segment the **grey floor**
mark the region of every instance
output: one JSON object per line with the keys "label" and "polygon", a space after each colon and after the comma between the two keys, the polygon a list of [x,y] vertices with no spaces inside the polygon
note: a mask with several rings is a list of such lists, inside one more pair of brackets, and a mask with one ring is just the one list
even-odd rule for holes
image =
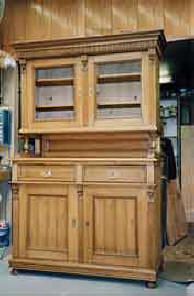
{"label": "grey floor", "polygon": [[10,275],[8,271],[8,267],[6,262],[0,261],[0,296],[39,296],[75,296],[80,295],[89,296],[103,296],[101,295],[110,296],[153,296],[151,295],[160,296],[183,296],[185,295],[194,296],[194,291],[189,285],[168,282],[163,280],[159,280],[159,286],[157,289],[151,290],[146,289],[143,282],[105,279],[100,279],[84,277],[77,277],[52,274],[31,272],[32,273],[20,273],[16,276]]}

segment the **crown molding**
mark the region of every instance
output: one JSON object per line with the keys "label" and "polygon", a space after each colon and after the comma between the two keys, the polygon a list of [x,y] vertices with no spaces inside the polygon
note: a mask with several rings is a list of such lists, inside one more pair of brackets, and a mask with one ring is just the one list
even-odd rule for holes
{"label": "crown molding", "polygon": [[164,35],[163,30],[156,30],[154,31],[149,31],[135,32],[126,34],[100,36],[84,37],[79,37],[67,39],[48,40],[34,41],[23,41],[15,42],[13,45],[16,51],[18,59],[31,59],[42,58],[65,57],[70,57],[84,55],[97,55],[115,53],[119,53],[139,51],[146,51],[151,49],[155,49],[159,57],[161,57],[166,46],[166,40]]}

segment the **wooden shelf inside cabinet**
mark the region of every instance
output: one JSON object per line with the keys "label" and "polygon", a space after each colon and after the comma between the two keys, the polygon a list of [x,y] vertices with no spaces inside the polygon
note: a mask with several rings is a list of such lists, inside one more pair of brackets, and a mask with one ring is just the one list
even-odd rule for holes
{"label": "wooden shelf inside cabinet", "polygon": [[98,75],[98,82],[101,83],[121,82],[132,81],[140,81],[141,79],[141,74],[139,73],[117,73],[115,74],[102,74]]}
{"label": "wooden shelf inside cabinet", "polygon": [[122,101],[110,102],[106,101],[102,102],[104,101],[97,103],[98,108],[119,108],[126,107],[130,108],[139,107],[141,106],[141,103],[138,101],[129,101],[131,102]]}
{"label": "wooden shelf inside cabinet", "polygon": [[52,86],[67,85],[73,85],[73,78],[69,77],[71,78],[50,79],[37,79],[36,82],[36,86]]}
{"label": "wooden shelf inside cabinet", "polygon": [[36,108],[36,110],[40,112],[59,111],[70,111],[68,110],[72,111],[74,108],[74,106],[73,105],[59,106],[55,105],[57,106],[51,105],[37,105]]}

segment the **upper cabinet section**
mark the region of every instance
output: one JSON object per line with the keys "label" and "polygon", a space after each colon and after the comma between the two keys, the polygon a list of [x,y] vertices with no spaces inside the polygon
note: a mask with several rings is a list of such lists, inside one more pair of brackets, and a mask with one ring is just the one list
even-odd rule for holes
{"label": "upper cabinet section", "polygon": [[21,100],[22,116],[20,133],[52,133],[105,131],[128,130],[157,130],[158,118],[158,61],[162,54],[165,44],[165,38],[162,31],[153,31],[100,37],[78,38],[63,40],[16,43],[15,47],[20,64],[21,82]]}

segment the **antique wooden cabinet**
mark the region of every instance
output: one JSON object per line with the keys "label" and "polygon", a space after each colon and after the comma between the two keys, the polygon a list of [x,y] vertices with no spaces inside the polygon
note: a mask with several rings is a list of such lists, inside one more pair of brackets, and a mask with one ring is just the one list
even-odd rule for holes
{"label": "antique wooden cabinet", "polygon": [[15,269],[21,269],[55,271],[92,275],[139,279],[151,282],[156,281],[160,261],[161,247],[161,236],[160,213],[161,209],[160,190],[160,173],[158,99],[158,62],[165,46],[165,38],[162,31],[149,31],[128,34],[49,41],[15,43],[20,69],[21,93],[20,101],[21,111],[21,125],[19,129],[20,149],[13,161],[13,256],[9,264]]}

